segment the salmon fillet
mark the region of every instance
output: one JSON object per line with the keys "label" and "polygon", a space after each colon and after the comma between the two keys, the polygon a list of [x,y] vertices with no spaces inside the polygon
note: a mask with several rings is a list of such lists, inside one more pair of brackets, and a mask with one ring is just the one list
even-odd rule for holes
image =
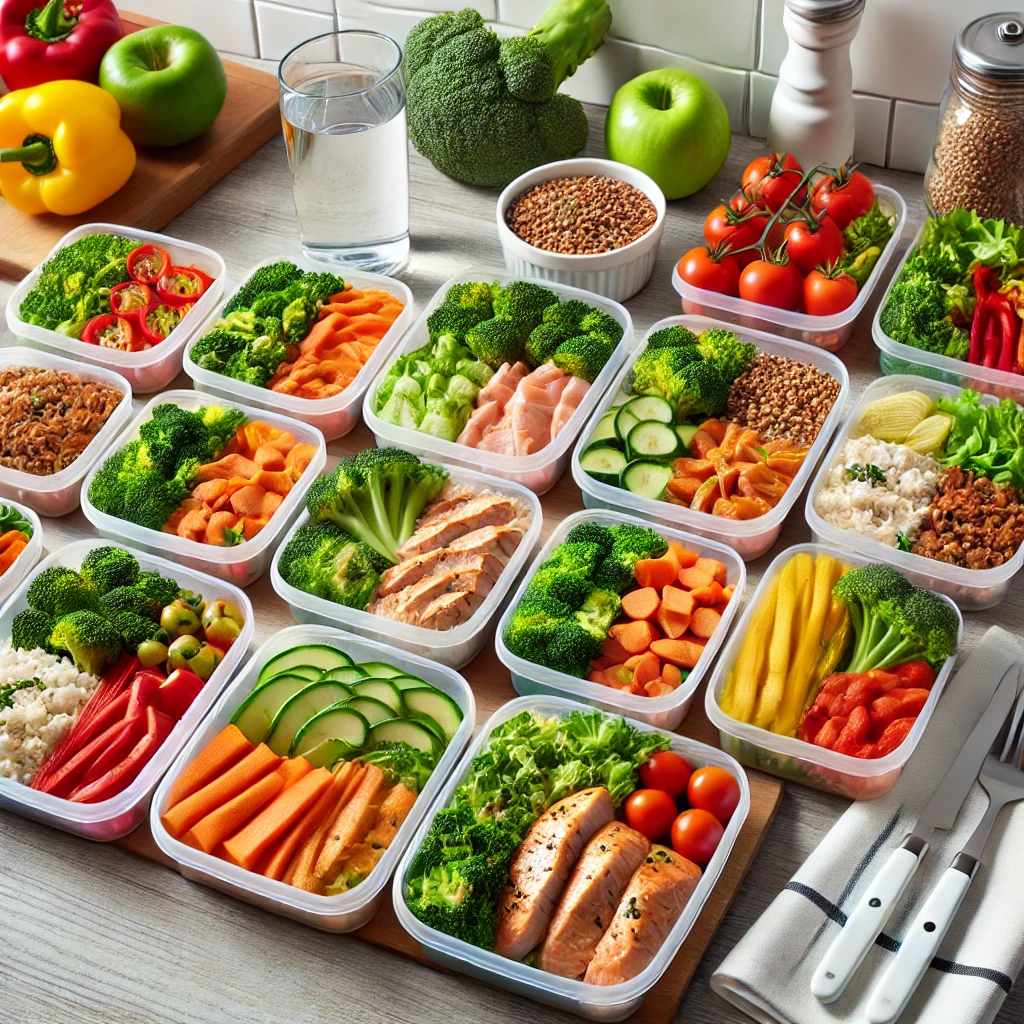
{"label": "salmon fillet", "polygon": [[665,847],[655,846],[632,877],[623,894],[610,925],[600,940],[584,977],[585,982],[598,985],[614,985],[634,978],[648,966],[661,947],[700,880],[701,871],[695,864]]}
{"label": "salmon fillet", "polygon": [[520,960],[541,942],[570,875],[582,851],[595,832],[614,818],[614,810],[610,795],[604,787],[596,787],[575,793],[554,804],[533,823],[510,866],[509,882],[500,901],[496,953],[512,959]]}
{"label": "salmon fillet", "polygon": [[618,821],[612,821],[596,832],[584,850],[575,868],[550,925],[539,955],[538,965],[542,970],[572,979],[583,977],[599,943],[612,921],[626,886],[651,850],[651,842],[640,833]]}
{"label": "salmon fillet", "polygon": [[399,561],[445,546],[467,533],[483,527],[508,523],[517,517],[517,508],[511,499],[503,495],[484,493],[462,503],[443,516],[432,517],[431,521],[419,527],[396,553]]}

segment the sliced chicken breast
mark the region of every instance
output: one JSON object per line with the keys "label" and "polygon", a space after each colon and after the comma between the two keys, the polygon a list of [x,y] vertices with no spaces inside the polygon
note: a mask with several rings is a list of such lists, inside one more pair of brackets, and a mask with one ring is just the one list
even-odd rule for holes
{"label": "sliced chicken breast", "polygon": [[650,851],[651,843],[640,833],[618,821],[612,821],[597,831],[585,848],[574,870],[549,927],[539,955],[538,965],[542,970],[568,978],[579,979],[583,977],[601,939],[611,923],[625,888]]}
{"label": "sliced chicken breast", "polygon": [[504,566],[504,561],[489,551],[478,552],[457,550],[449,546],[403,562],[385,571],[377,592],[378,597],[384,597],[412,586],[425,577],[467,570],[475,570],[483,573],[496,583]]}
{"label": "sliced chicken breast", "polygon": [[584,977],[585,982],[598,985],[614,985],[634,978],[648,966],[661,947],[700,880],[701,871],[695,864],[665,847],[655,845],[630,880],[623,894],[610,925],[599,942]]}
{"label": "sliced chicken breast", "polygon": [[469,619],[484,600],[481,592],[458,591],[441,595],[423,610],[418,624],[424,627],[439,630],[451,629]]}
{"label": "sliced chicken breast", "polygon": [[511,499],[503,495],[484,493],[462,503],[443,516],[432,517],[429,521],[418,527],[414,534],[396,551],[399,561],[445,546],[467,533],[488,526],[504,525],[517,517],[517,508]]}
{"label": "sliced chicken breast", "polygon": [[582,851],[595,832],[614,818],[614,809],[608,791],[600,786],[575,793],[554,804],[533,823],[510,866],[509,882],[500,901],[496,952],[511,959],[521,959],[541,942],[571,873]]}
{"label": "sliced chicken breast", "polygon": [[439,572],[425,577],[416,583],[376,601],[369,606],[371,613],[415,624],[422,624],[424,612],[438,597],[453,592],[463,592],[478,597],[480,602],[493,588],[496,577],[485,573],[483,563],[494,556],[473,556],[469,563],[456,570]]}

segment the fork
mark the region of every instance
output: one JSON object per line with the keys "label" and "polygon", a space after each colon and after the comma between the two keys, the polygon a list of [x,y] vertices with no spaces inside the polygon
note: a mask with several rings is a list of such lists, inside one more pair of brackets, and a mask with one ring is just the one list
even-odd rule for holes
{"label": "fork", "polygon": [[998,739],[984,762],[978,780],[990,799],[986,811],[967,843],[946,870],[906,932],[898,951],[878,982],[868,1001],[865,1017],[868,1024],[889,1024],[897,1020],[917,988],[948,930],[980,865],[980,859],[999,813],[1007,805],[1024,799],[1024,691],[1018,697],[1010,718],[1005,740],[1000,747]]}

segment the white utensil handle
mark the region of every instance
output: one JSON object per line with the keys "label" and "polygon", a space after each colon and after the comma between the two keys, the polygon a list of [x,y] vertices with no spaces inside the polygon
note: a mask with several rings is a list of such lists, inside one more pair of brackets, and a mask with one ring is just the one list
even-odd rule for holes
{"label": "white utensil handle", "polygon": [[943,940],[971,883],[972,874],[951,866],[945,872],[907,931],[899,949],[870,996],[865,1014],[868,1024],[890,1024],[898,1018],[911,998]]}
{"label": "white utensil handle", "polygon": [[881,932],[914,875],[927,848],[923,842],[912,836],[905,845],[894,850],[870,884],[818,966],[811,980],[811,993],[823,1003],[831,1003],[841,995]]}

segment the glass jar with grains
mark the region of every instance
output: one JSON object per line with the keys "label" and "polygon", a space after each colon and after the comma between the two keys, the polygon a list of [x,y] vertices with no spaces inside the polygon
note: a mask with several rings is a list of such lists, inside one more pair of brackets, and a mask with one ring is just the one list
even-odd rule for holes
{"label": "glass jar with grains", "polygon": [[957,207],[975,209],[981,217],[1003,218],[1017,224],[1024,223],[1024,14],[1001,13],[977,19],[963,28],[954,41],[951,78],[941,105],[936,139],[925,178],[925,198],[932,213],[943,214]]}

